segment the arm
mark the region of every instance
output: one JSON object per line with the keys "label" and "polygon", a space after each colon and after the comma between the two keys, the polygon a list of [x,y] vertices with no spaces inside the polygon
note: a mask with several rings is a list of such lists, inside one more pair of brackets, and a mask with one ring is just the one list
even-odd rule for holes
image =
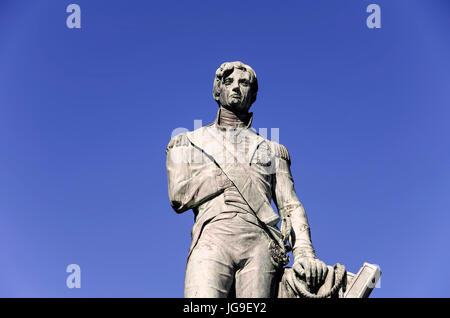
{"label": "arm", "polygon": [[305,210],[298,198],[294,188],[294,183],[290,169],[290,160],[288,150],[283,146],[277,144],[277,163],[274,181],[274,192],[273,197],[275,203],[282,218],[289,218],[292,225],[290,236],[290,242],[293,250],[294,260],[294,270],[300,275],[305,275],[308,285],[312,286],[321,284],[326,276],[328,270],[325,264],[317,259],[311,240],[309,224]]}
{"label": "arm", "polygon": [[181,213],[198,206],[223,192],[230,184],[222,175],[218,175],[219,168],[207,158],[201,156],[201,151],[193,147],[185,135],[181,134],[172,139],[168,144],[166,152],[167,156],[166,160],[166,164],[168,180],[168,190],[170,202],[172,207],[177,213]]}

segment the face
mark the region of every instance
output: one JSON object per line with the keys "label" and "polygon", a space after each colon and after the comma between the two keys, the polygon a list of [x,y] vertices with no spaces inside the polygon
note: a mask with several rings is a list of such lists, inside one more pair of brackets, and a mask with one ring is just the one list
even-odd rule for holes
{"label": "face", "polygon": [[232,73],[222,80],[219,100],[220,104],[232,110],[239,112],[247,112],[251,105],[251,101],[250,76],[249,72],[238,69],[234,69]]}

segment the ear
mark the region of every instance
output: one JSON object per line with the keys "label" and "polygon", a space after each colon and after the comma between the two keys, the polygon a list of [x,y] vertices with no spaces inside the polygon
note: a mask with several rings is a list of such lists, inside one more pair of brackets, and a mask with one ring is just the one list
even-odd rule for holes
{"label": "ear", "polygon": [[215,91],[213,95],[214,95],[214,99],[218,102],[220,98],[220,91]]}
{"label": "ear", "polygon": [[214,99],[218,102],[219,100],[221,87],[220,83],[220,79],[216,77],[213,90],[213,95]]}

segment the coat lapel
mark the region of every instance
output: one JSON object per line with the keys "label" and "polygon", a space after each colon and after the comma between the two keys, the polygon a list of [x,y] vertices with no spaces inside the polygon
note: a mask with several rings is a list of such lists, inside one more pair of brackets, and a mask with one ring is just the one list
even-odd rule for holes
{"label": "coat lapel", "polygon": [[222,158],[231,159],[233,155],[230,149],[230,145],[217,130],[216,126],[212,125],[211,126],[203,127],[193,132],[188,132],[187,136],[191,142],[213,160],[223,172],[233,183],[254,212],[257,213],[265,201],[259,192],[257,186],[254,182],[250,169],[250,163],[258,147],[265,139],[252,130],[245,131],[245,136],[249,136],[249,150],[246,164],[235,164],[233,160],[227,162]]}

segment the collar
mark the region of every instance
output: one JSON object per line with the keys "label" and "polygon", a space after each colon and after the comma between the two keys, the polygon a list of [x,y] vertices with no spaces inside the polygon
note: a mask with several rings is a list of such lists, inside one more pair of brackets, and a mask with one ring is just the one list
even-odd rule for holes
{"label": "collar", "polygon": [[[221,129],[234,128],[250,128],[253,120],[253,114],[254,113],[250,112],[242,116],[237,115],[231,111],[221,106],[219,106],[215,122],[214,123],[216,127]],[[222,123],[225,122],[227,123]]]}

